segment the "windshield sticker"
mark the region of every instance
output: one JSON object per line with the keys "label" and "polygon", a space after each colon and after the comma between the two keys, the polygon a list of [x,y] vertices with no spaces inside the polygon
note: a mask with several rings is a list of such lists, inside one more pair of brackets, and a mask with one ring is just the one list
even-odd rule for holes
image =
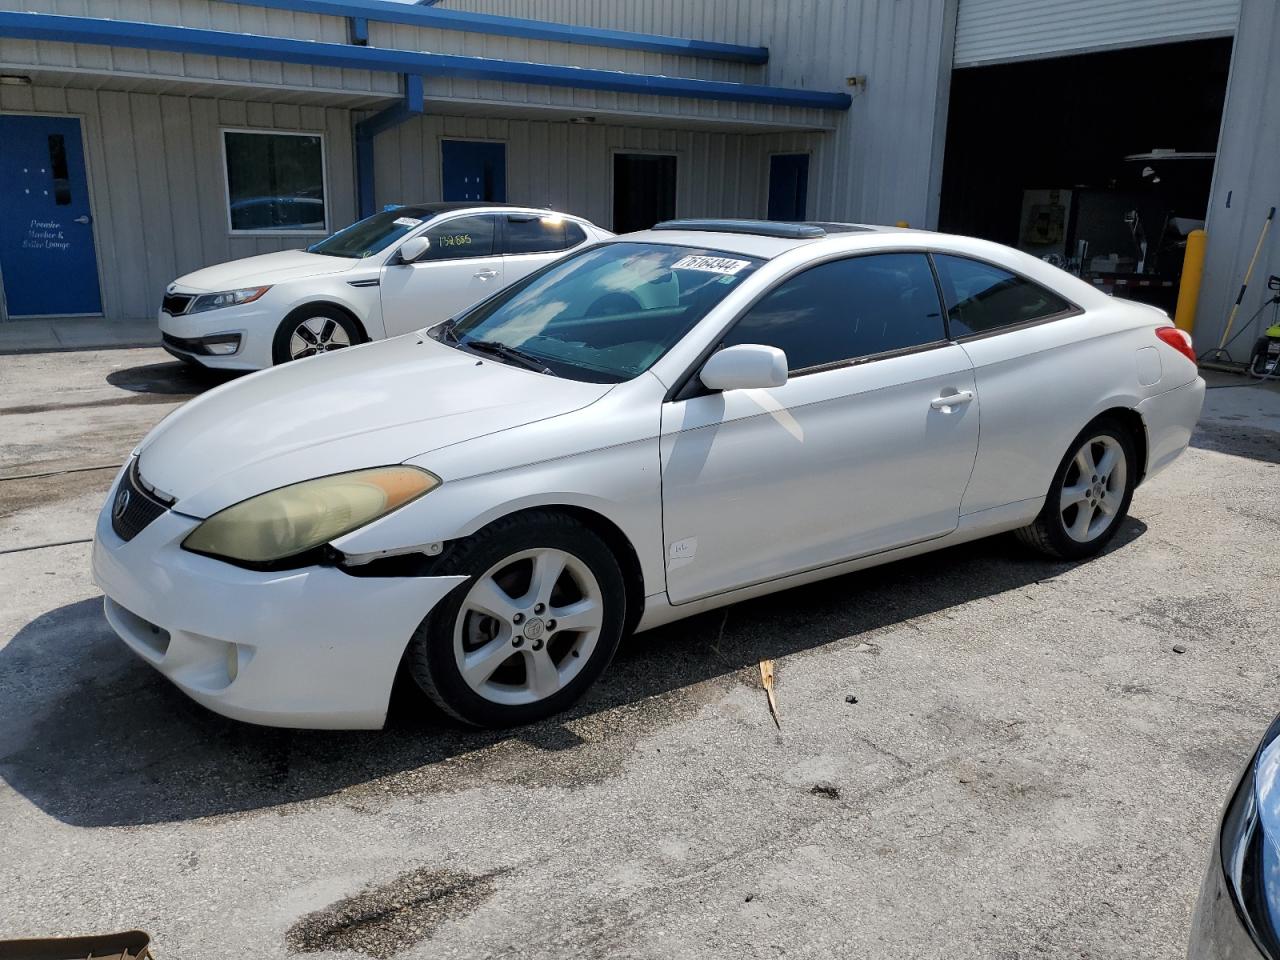
{"label": "windshield sticker", "polygon": [[749,265],[749,261],[718,257],[694,255],[685,257],[672,264],[671,269],[676,270],[683,269],[714,273],[733,276]]}
{"label": "windshield sticker", "polygon": [[415,227],[423,223],[422,219],[417,219],[410,217],[399,217],[392,222],[396,225],[408,227]]}

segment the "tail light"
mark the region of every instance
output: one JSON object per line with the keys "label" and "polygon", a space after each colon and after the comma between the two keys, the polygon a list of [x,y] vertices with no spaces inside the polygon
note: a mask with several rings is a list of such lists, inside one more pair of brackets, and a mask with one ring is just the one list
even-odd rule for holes
{"label": "tail light", "polygon": [[1156,334],[1159,340],[1172,347],[1192,362],[1196,364],[1197,358],[1194,349],[1192,337],[1186,332],[1174,326],[1166,326],[1155,329]]}

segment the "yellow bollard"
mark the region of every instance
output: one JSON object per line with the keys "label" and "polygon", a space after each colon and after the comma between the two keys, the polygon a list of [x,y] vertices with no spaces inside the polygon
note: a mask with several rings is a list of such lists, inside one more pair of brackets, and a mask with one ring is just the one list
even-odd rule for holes
{"label": "yellow bollard", "polygon": [[1174,319],[1175,324],[1179,329],[1192,334],[1195,324],[1197,303],[1202,281],[1207,242],[1207,236],[1204,230],[1198,229],[1190,232],[1187,237],[1183,266]]}
{"label": "yellow bollard", "polygon": [[898,220],[895,224],[896,227],[901,228],[909,228],[909,223],[904,220]]}

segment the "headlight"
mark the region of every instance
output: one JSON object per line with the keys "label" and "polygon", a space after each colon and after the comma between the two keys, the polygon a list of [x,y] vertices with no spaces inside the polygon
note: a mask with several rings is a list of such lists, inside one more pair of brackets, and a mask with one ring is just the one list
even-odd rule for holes
{"label": "headlight", "polygon": [[442,481],[430,472],[411,466],[387,466],[324,477],[283,487],[249,499],[225,509],[202,522],[181,544],[189,550],[247,564],[267,564],[309,551],[384,516],[434,489]]}
{"label": "headlight", "polygon": [[229,306],[247,304],[255,301],[265,294],[272,287],[268,285],[225,291],[197,296],[192,302],[187,310],[188,314],[197,313]]}
{"label": "headlight", "polygon": [[1237,912],[1262,956],[1280,959],[1280,718],[1269,728],[1224,813],[1220,837],[1222,868]]}

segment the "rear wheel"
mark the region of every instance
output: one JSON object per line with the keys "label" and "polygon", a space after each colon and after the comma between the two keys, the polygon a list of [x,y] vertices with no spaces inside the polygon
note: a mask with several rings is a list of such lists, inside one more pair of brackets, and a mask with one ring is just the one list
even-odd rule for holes
{"label": "rear wheel", "polygon": [[290,313],[278,328],[273,343],[273,361],[275,365],[348,347],[361,341],[360,331],[355,322],[343,310],[323,304],[300,308]]}
{"label": "rear wheel", "polygon": [[1016,532],[1022,541],[1043,553],[1061,559],[1083,559],[1099,552],[1115,534],[1127,513],[1136,481],[1136,461],[1132,439],[1124,426],[1111,420],[1100,420],[1086,428],[1073,442],[1057,471],[1042,511],[1033,523]]}
{"label": "rear wheel", "polygon": [[442,559],[438,573],[470,575],[419,625],[406,654],[407,669],[429,698],[453,717],[482,727],[503,727],[529,723],[565,709],[579,698],[607,667],[621,639],[625,610],[625,591],[618,563],[603,541],[582,524],[558,514],[539,511],[495,522]]}

